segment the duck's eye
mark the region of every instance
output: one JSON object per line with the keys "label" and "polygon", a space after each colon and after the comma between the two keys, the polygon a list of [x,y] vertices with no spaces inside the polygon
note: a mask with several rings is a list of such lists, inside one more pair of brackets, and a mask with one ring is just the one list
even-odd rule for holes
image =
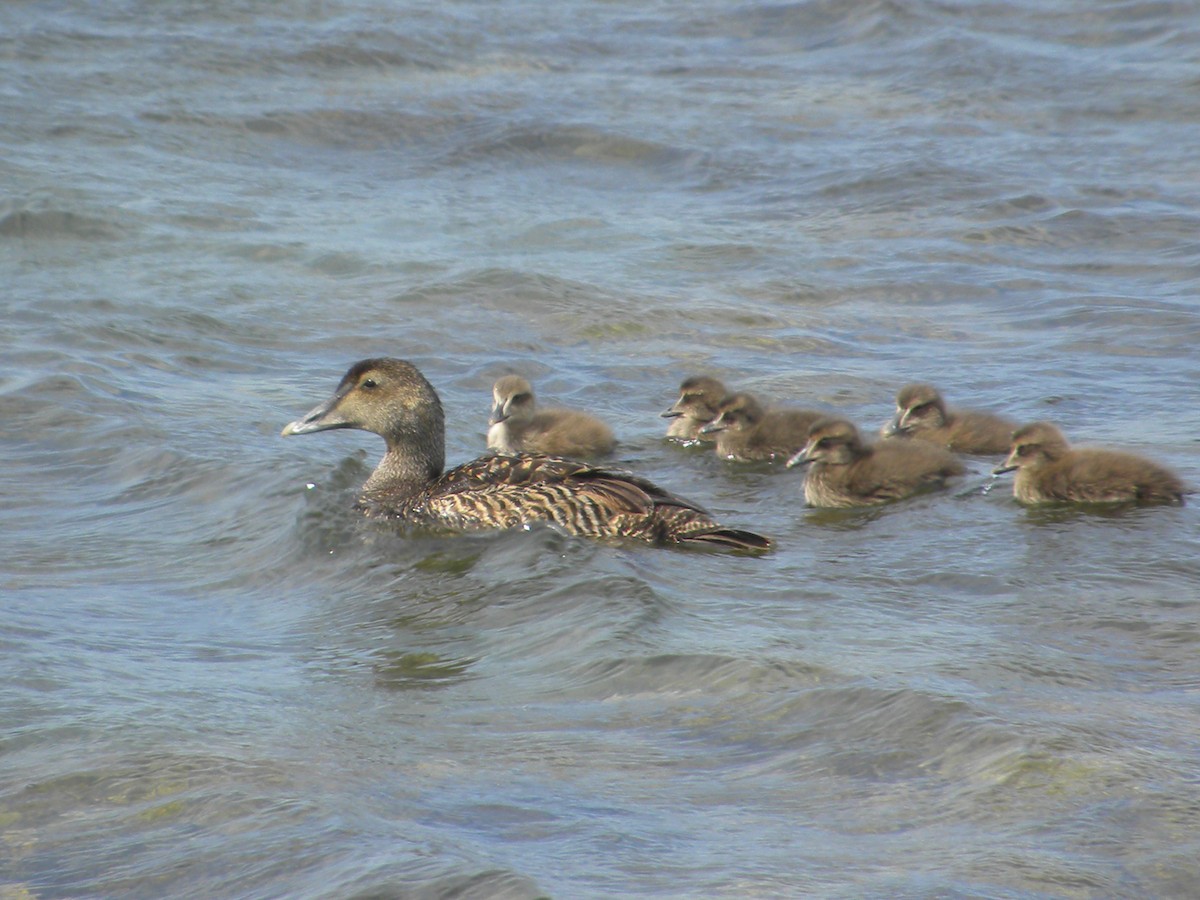
{"label": "duck's eye", "polygon": [[835,441],[831,438],[827,437],[819,439],[815,446],[820,449],[826,449],[830,447]]}
{"label": "duck's eye", "polygon": [[370,390],[374,389],[378,387],[378,382],[373,378],[366,378],[361,382],[360,386],[365,389]]}
{"label": "duck's eye", "polygon": [[1027,456],[1032,454],[1036,448],[1035,445],[1020,445],[1017,449],[1017,456]]}
{"label": "duck's eye", "polygon": [[512,402],[522,404],[529,402],[532,396],[528,393],[520,393],[513,396]]}

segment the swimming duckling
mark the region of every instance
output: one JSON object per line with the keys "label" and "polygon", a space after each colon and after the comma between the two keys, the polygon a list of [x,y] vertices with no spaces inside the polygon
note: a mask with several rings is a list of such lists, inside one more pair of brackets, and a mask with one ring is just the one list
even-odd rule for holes
{"label": "swimming duckling", "polygon": [[787,466],[808,465],[804,488],[806,501],[813,507],[848,507],[874,505],[909,497],[921,491],[943,486],[948,478],[964,474],[965,469],[960,461],[948,451],[925,442],[883,441],[873,445],[864,445],[854,424],[841,419],[824,418],[812,427],[806,447],[787,461]]}
{"label": "swimming duckling", "polygon": [[530,382],[520,376],[508,375],[496,381],[493,388],[494,407],[489,422],[486,446],[501,453],[535,452],[559,456],[587,458],[611,453],[616,443],[611,430],[605,423],[588,414],[566,409],[536,409],[534,394]]}
{"label": "swimming duckling", "polygon": [[827,414],[808,410],[765,410],[754,397],[745,393],[736,393],[723,400],[714,419],[700,430],[703,435],[716,434],[716,455],[738,461],[770,460],[779,457],[787,459],[805,446],[811,426]]}
{"label": "swimming duckling", "polygon": [[449,528],[510,528],[543,521],[557,525],[568,533],[600,538],[631,538],[663,544],[705,544],[745,550],[766,550],[771,541],[753,532],[723,528],[699,507],[638,476],[540,454],[483,457],[444,472],[444,413],[436,390],[412,364],[396,358],[366,359],[350,367],[331,398],[282,430],[284,436],[341,428],[359,428],[384,437],[388,450],[363,487],[358,506],[365,515]]}
{"label": "swimming duckling", "polygon": [[1049,422],[1036,422],[1017,429],[1012,437],[1011,451],[1003,464],[994,469],[994,475],[1017,470],[1014,482],[1014,497],[1022,503],[1032,504],[1062,502],[1087,503],[1183,503],[1184,484],[1173,472],[1147,459],[1130,453],[1100,449],[1072,449],[1059,429]]}
{"label": "swimming duckling", "polygon": [[1000,454],[1008,451],[1013,430],[1017,427],[1017,423],[991,413],[965,410],[948,410],[939,391],[930,384],[914,383],[903,387],[896,396],[896,415],[883,430],[883,436],[906,436],[923,440],[956,452],[970,454]]}
{"label": "swimming duckling", "polygon": [[726,395],[726,388],[719,380],[705,375],[686,378],[681,384],[679,397],[673,405],[662,413],[661,417],[674,419],[665,434],[669,438],[685,442],[715,440],[715,436],[701,433],[701,429],[717,415],[717,407]]}

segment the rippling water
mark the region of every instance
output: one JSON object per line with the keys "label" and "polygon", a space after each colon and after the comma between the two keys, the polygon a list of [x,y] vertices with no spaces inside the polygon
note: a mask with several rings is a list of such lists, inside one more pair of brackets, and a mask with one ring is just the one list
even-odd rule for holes
{"label": "rippling water", "polygon": [[[1191,3],[1092,0],[740,3],[117,3],[0,6],[1,355],[0,896],[17,898],[93,896],[536,897],[632,896],[1025,897],[1192,896],[1200,876],[1199,505],[1099,513],[1022,510],[981,459],[958,490],[862,514],[804,510],[799,474],[666,444],[660,417],[683,377],[704,371],[778,401],[841,410],[868,429],[881,425],[902,382],[932,379],[957,403],[1058,421],[1074,439],[1133,447],[1199,481],[1200,22]],[[492,380],[512,370],[532,378],[544,398],[593,410],[619,433],[617,461],[778,542],[766,558],[593,544],[544,530],[454,538],[398,534],[362,523],[348,507],[382,447],[362,432],[279,440],[279,427],[325,397],[354,359],[386,353],[414,360],[443,394],[452,463],[482,452]]]}

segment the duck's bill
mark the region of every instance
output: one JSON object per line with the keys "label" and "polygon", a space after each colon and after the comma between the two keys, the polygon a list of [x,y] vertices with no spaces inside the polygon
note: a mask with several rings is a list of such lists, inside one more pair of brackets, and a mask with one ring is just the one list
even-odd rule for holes
{"label": "duck's bill", "polygon": [[1001,475],[1013,471],[1018,468],[1018,466],[1006,463],[999,465],[992,470],[992,475]]}
{"label": "duck's bill", "polygon": [[807,454],[807,449],[803,449],[789,457],[786,463],[786,468],[791,468],[808,464],[812,461]]}
{"label": "duck's bill", "polygon": [[664,411],[665,412],[660,413],[660,417],[669,418],[673,418],[681,416],[682,412],[679,411],[672,407]]}
{"label": "duck's bill", "polygon": [[331,429],[352,427],[350,424],[340,419],[334,410],[340,397],[334,397],[312,410],[303,417],[285,425],[281,432],[282,436],[312,433]]}

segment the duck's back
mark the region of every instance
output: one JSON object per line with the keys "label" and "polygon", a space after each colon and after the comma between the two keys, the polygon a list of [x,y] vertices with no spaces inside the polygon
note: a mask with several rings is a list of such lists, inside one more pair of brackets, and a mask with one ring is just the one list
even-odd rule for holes
{"label": "duck's back", "polygon": [[459,529],[482,528],[510,528],[538,522],[552,523],[572,534],[600,538],[629,538],[664,543],[712,543],[744,549],[766,549],[770,542],[755,533],[720,527],[703,509],[666,491],[651,482],[630,474],[542,454],[520,454],[481,458],[449,470],[414,495],[402,498],[371,497],[374,514],[404,519],[415,523]]}
{"label": "duck's back", "polygon": [[548,409],[537,412],[523,433],[520,441],[523,450],[554,456],[575,456],[590,457],[609,453],[615,448],[615,440],[611,429],[603,422],[589,414],[567,409]]}
{"label": "duck's back", "polygon": [[950,421],[941,428],[930,431],[928,438],[920,432],[913,434],[956,452],[971,454],[1000,454],[1008,452],[1013,431],[1017,428],[1017,424],[1011,421],[987,412],[965,410],[954,412]]}
{"label": "duck's back", "polygon": [[811,410],[786,409],[769,411],[757,429],[751,442],[754,447],[775,455],[789,457],[804,447],[807,442],[809,432],[813,424],[828,414]]}
{"label": "duck's back", "polygon": [[1181,503],[1186,490],[1175,474],[1151,461],[1130,453],[1097,449],[1072,450],[1061,458],[1018,472],[1015,493],[1023,502],[1133,503]]}
{"label": "duck's back", "polygon": [[719,434],[717,451],[719,455],[743,461],[785,459],[796,453],[805,446],[811,426],[827,414],[808,410],[785,409],[768,411],[759,423],[749,430],[723,432]]}
{"label": "duck's back", "polygon": [[872,452],[845,468],[840,487],[843,499],[858,501],[847,505],[882,503],[906,498],[923,490],[940,487],[950,478],[963,474],[965,470],[960,461],[950,452],[929,444],[918,442],[884,441],[875,445]]}

